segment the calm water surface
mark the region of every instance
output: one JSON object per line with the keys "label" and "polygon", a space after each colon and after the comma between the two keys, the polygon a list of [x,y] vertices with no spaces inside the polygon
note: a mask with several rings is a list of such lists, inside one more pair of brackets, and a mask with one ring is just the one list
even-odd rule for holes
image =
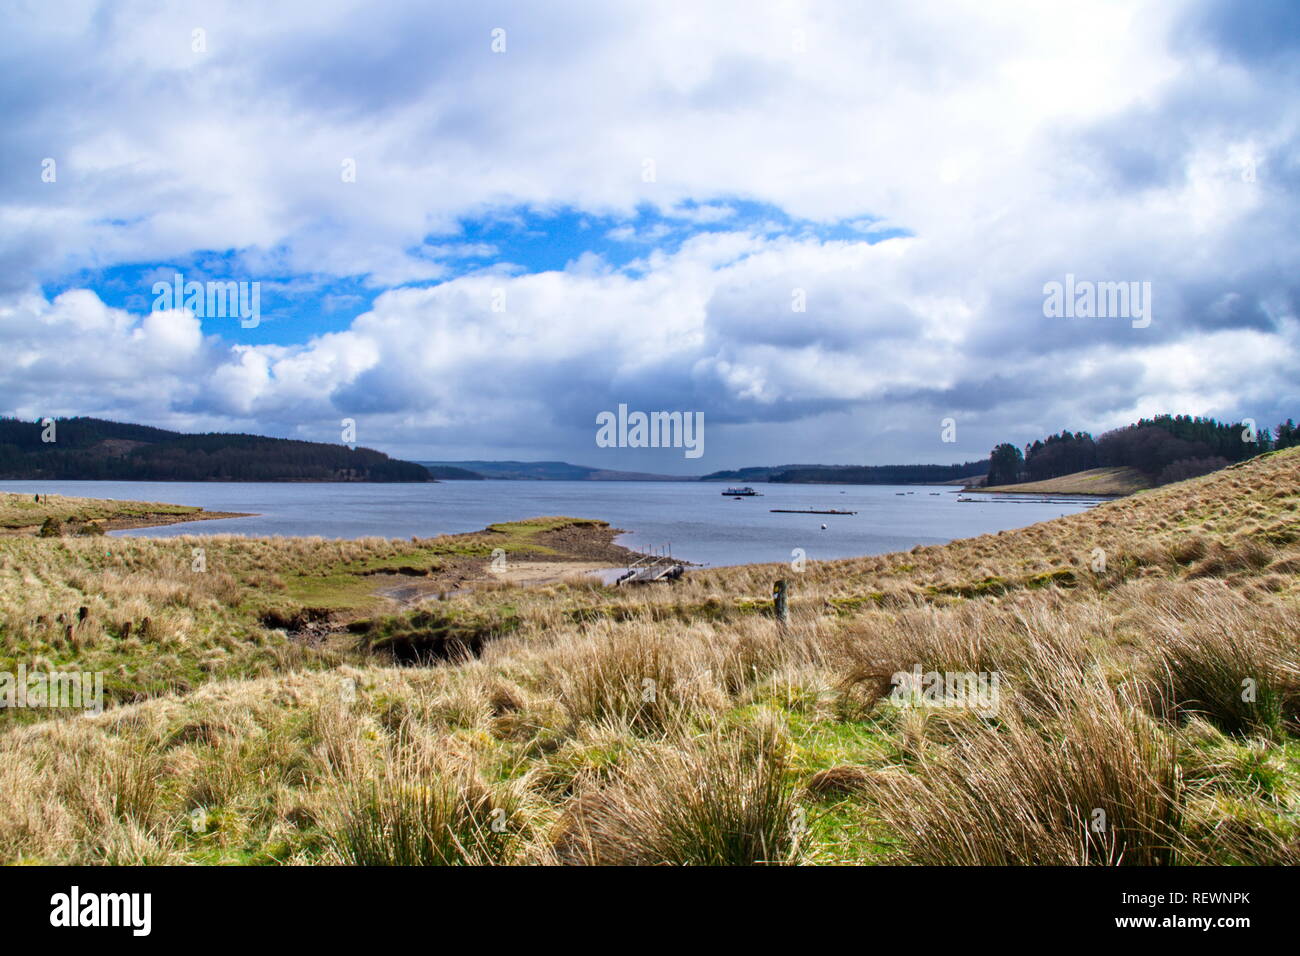
{"label": "calm water surface", "polygon": [[[723,565],[790,560],[793,548],[802,548],[810,560],[878,554],[1014,528],[1086,509],[1096,500],[1034,499],[1009,501],[983,495],[966,504],[951,487],[754,484],[763,496],[736,500],[722,495],[722,484],[687,482],[473,481],[422,484],[228,483],[41,481],[0,481],[0,490],[197,505],[213,511],[253,512],[255,516],[113,532],[118,535],[157,537],[225,533],[343,538],[430,536],[479,530],[492,523],[544,515],[563,515],[602,519],[627,532],[618,542],[642,550],[671,543],[672,554],[703,565]],[[854,516],[771,514],[769,508],[831,508],[858,511]]]}

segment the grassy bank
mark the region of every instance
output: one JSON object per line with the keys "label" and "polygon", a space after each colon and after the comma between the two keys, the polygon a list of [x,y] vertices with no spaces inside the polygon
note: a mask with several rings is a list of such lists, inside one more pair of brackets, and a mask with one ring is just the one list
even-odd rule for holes
{"label": "grassy bank", "polygon": [[[230,535],[159,538],[111,538],[71,533],[71,520],[60,537],[18,536],[0,539],[0,671],[15,672],[20,661],[47,671],[74,669],[105,673],[105,692],[110,703],[136,702],[167,694],[188,692],[210,681],[264,676],[370,659],[356,648],[363,640],[347,629],[360,618],[398,612],[402,603],[384,596],[397,586],[429,599],[477,586],[503,595],[519,562],[554,564],[557,578],[582,562],[625,563],[632,553],[612,543],[616,531],[603,522],[561,517],[495,524],[480,532],[431,538],[338,540],[315,538],[248,538]],[[90,515],[102,504],[92,499],[52,499],[50,505],[65,514]],[[0,709],[0,724],[41,720],[45,714],[39,709]],[[141,503],[137,517],[160,507],[188,515],[192,509]],[[450,605],[448,614],[461,614],[459,605]]]}
{"label": "grassy bank", "polygon": [[990,487],[968,489],[974,492],[1090,495],[1103,496],[1121,496],[1135,493],[1150,488],[1150,483],[1138,470],[1127,467],[1108,467],[1088,470],[1045,480]]}
{"label": "grassy bank", "polygon": [[[115,667],[120,704],[100,716],[11,723],[0,738],[0,858],[10,862],[447,863],[1293,863],[1300,860],[1300,452],[1291,450],[1028,528],[868,559],[693,571],[677,584],[622,591],[574,578],[528,588],[501,581],[403,611],[372,600],[375,578],[493,554],[539,555],[570,533],[559,519],[492,528],[469,540],[359,541],[208,539],[113,540],[16,538],[0,541],[0,634],[8,660]],[[889,697],[891,675],[914,669],[1000,675],[997,710],[912,705]],[[347,624],[327,641],[296,640],[292,626],[325,613]],[[791,621],[784,626],[770,614],[771,583],[791,581]],[[396,666],[396,648],[425,649],[424,666]],[[190,547],[206,547],[207,572],[192,572]],[[89,611],[69,635],[65,621]]]}

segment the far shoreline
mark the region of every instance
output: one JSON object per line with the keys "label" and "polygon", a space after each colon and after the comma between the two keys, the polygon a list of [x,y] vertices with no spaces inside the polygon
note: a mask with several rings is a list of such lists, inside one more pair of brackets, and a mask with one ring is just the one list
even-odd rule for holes
{"label": "far shoreline", "polygon": [[979,488],[959,489],[964,493],[974,493],[998,496],[1021,496],[1046,499],[1051,498],[1072,498],[1079,499],[1116,500],[1130,496],[1129,494],[1067,491],[1060,491],[1010,490],[1007,485],[998,488],[990,489]]}

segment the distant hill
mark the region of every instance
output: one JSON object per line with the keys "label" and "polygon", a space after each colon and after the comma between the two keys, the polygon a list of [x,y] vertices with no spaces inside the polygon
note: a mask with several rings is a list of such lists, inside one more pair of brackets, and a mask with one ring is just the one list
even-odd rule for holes
{"label": "distant hill", "polygon": [[938,484],[987,475],[988,464],[986,460],[949,465],[893,465],[871,466],[839,465],[789,465],[770,467],[752,467],[712,473],[699,479],[705,481],[767,481],[775,483],[878,484]]}
{"label": "distant hill", "polygon": [[434,480],[428,470],[414,463],[393,459],[378,451],[333,444],[224,433],[188,434],[151,427],[84,417],[55,420],[53,442],[42,442],[42,425],[11,418],[0,418],[0,478],[26,480],[242,481],[425,482]]}
{"label": "distant hill", "polygon": [[556,461],[525,462],[521,461],[421,461],[420,464],[432,470],[450,468],[468,472],[477,477],[502,480],[643,481],[672,481],[695,480],[689,477],[600,469]]}
{"label": "distant hill", "polygon": [[782,466],[755,466],[714,472],[701,477],[700,481],[721,481],[734,482],[741,481],[768,481],[772,476],[789,470],[824,467],[813,465],[784,465]]}
{"label": "distant hill", "polygon": [[484,480],[484,475],[459,467],[421,462],[414,462],[425,468],[435,480]]}
{"label": "distant hill", "polygon": [[[824,465],[809,464],[772,466],[755,466],[715,472],[701,477],[679,476],[600,469],[558,461],[500,461],[467,460],[463,461],[418,461],[428,469],[452,469],[470,473],[462,476],[504,480],[631,481],[712,481],[738,483],[763,481],[797,483],[886,484],[935,484],[984,476],[988,470],[988,461],[981,461],[952,465],[888,465],[884,466]],[[436,478],[463,477],[435,471]]]}

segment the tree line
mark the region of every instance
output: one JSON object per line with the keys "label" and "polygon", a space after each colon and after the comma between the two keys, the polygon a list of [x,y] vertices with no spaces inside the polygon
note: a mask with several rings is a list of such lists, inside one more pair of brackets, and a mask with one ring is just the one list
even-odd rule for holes
{"label": "tree line", "polygon": [[845,465],[806,465],[756,466],[714,472],[701,477],[698,481],[726,481],[738,483],[758,481],[781,483],[904,484],[940,483],[984,476],[988,468],[988,460],[982,460],[949,465],[916,464],[869,466]]}
{"label": "tree line", "polygon": [[1095,468],[1108,467],[1132,467],[1156,486],[1208,473],[1268,451],[1300,444],[1300,430],[1290,418],[1272,432],[1268,429],[1257,430],[1245,422],[1227,423],[1206,417],[1182,415],[1161,415],[1104,433],[1095,439],[1090,433],[1065,431],[1028,444],[1022,449],[1011,443],[1000,443],[990,454],[988,486],[1045,480]]}
{"label": "tree line", "polygon": [[766,480],[776,483],[909,484],[935,484],[983,475],[988,469],[988,461],[976,461],[950,465],[925,464],[866,466],[798,466],[774,473]]}
{"label": "tree line", "polygon": [[81,417],[54,420],[52,443],[42,440],[46,430],[41,424],[0,417],[0,478],[54,480],[243,481],[328,481],[423,482],[432,480],[428,470],[415,463],[397,460],[372,449],[242,434],[205,433],[193,435],[138,425]]}

